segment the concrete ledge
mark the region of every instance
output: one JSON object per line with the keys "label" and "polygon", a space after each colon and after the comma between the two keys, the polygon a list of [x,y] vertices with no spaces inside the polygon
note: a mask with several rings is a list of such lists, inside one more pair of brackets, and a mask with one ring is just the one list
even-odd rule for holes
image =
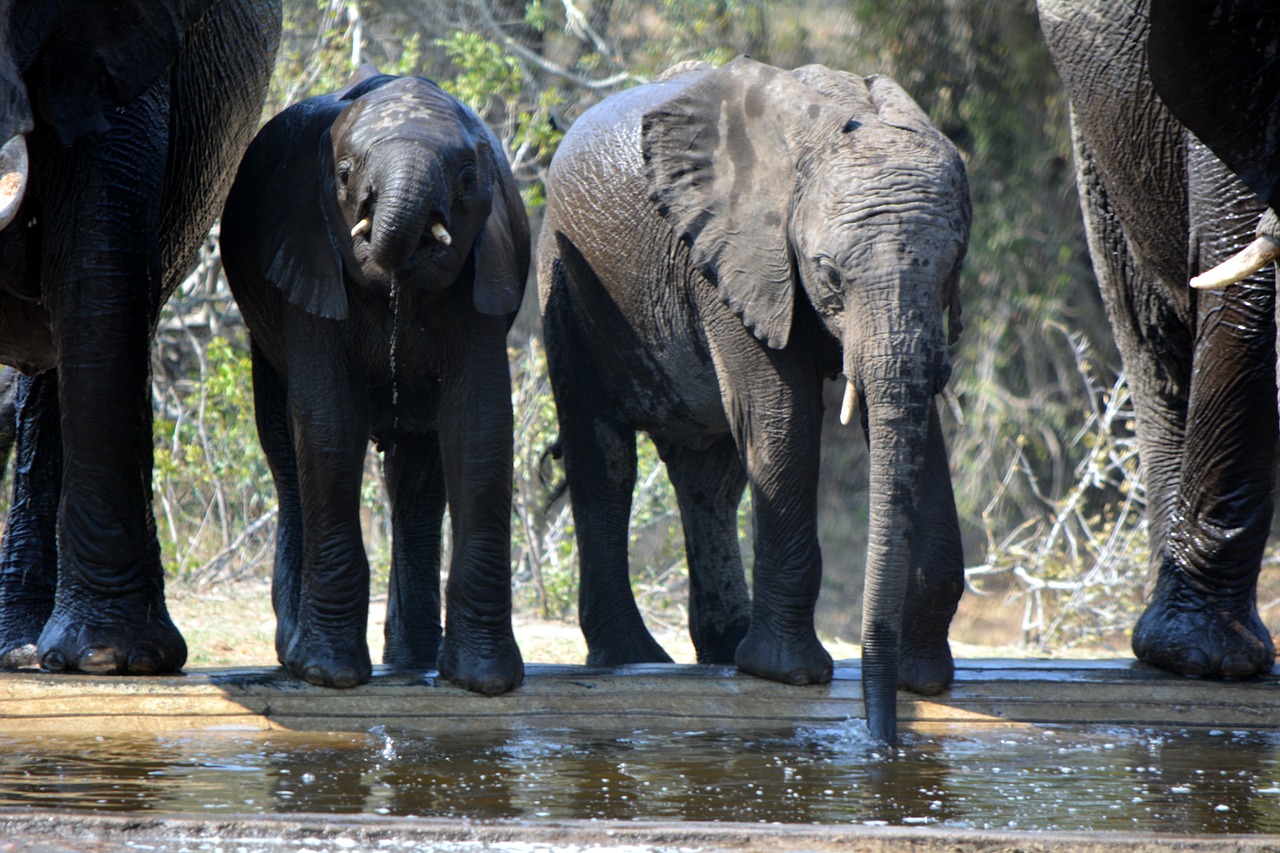
{"label": "concrete ledge", "polygon": [[[529,664],[524,685],[509,694],[490,698],[466,692],[428,672],[399,672],[377,667],[371,683],[345,691],[311,686],[276,668],[192,670],[183,674],[150,678],[56,675],[33,671],[0,672],[0,733],[179,731],[225,729],[361,732],[378,725],[392,731],[437,732],[570,729],[586,732],[704,728],[755,728],[841,721],[864,716],[858,661],[842,661],[830,685],[791,687],[748,676],[726,667],[666,664],[606,668]],[[1273,674],[1234,683],[1177,677],[1132,661],[960,660],[954,685],[936,698],[899,693],[899,717],[904,731],[928,731],[931,727],[1057,724],[1133,725],[1146,727],[1250,729],[1280,727],[1280,678]]]}

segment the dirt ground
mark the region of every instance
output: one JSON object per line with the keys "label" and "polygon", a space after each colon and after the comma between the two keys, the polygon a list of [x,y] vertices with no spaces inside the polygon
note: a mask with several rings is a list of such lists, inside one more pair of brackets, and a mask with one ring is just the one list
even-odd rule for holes
{"label": "dirt ground", "polygon": [[[275,619],[271,606],[269,582],[257,580],[202,586],[171,582],[166,592],[171,615],[189,644],[188,667],[245,666],[276,666],[274,643]],[[952,628],[952,648],[956,657],[973,658],[1045,656],[1017,644],[1021,606],[996,597],[984,598],[966,594]],[[526,663],[584,663],[587,649],[577,624],[544,620],[518,611],[515,617],[515,633]],[[694,663],[696,659],[691,642],[683,627],[652,627],[654,635],[677,663]],[[381,661],[386,599],[375,595],[370,607],[368,641],[373,661]],[[1116,642],[1064,652],[1058,656],[1077,658],[1128,657],[1128,645],[1121,637]],[[860,646],[840,638],[823,636],[822,641],[835,659],[860,658]]]}

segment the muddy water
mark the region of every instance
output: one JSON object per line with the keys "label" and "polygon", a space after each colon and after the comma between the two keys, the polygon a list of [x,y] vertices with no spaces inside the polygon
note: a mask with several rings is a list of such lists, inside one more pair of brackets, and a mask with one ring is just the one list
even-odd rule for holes
{"label": "muddy water", "polygon": [[616,738],[586,738],[558,732],[484,738],[400,736],[376,730],[362,735],[215,732],[130,738],[0,737],[0,809],[116,813],[179,813],[206,817],[309,813],[476,818],[670,820],[936,826],[975,829],[1056,830],[1146,830],[1185,833],[1280,833],[1280,733],[1048,728],[977,734],[962,730],[935,736],[907,734],[900,749],[882,753],[870,745],[861,722],[844,726],[732,735],[712,732],[636,733]]}

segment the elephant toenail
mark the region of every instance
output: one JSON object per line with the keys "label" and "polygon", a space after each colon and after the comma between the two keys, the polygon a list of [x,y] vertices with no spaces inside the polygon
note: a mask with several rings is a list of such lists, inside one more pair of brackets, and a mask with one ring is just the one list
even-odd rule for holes
{"label": "elephant toenail", "polygon": [[1184,652],[1178,671],[1182,674],[1192,676],[1203,676],[1211,672],[1207,656],[1199,649],[1190,649]]}
{"label": "elephant toenail", "polygon": [[1221,665],[1222,677],[1229,679],[1238,679],[1250,677],[1255,674],[1255,667],[1246,656],[1234,654],[1224,658]]}
{"label": "elephant toenail", "polygon": [[27,667],[39,664],[38,648],[35,644],[29,643],[10,650],[0,657],[0,668],[16,668]]}
{"label": "elephant toenail", "polygon": [[143,675],[155,674],[160,668],[158,661],[152,650],[140,649],[133,652],[130,656],[128,664],[128,672]]}
{"label": "elephant toenail", "polygon": [[812,677],[807,669],[797,669],[789,672],[786,678],[786,683],[797,686],[812,684]]}
{"label": "elephant toenail", "polygon": [[508,691],[508,685],[504,678],[495,676],[484,680],[477,685],[476,692],[485,695],[497,695]]}
{"label": "elephant toenail", "polygon": [[331,680],[331,685],[336,688],[349,688],[358,685],[359,681],[355,672],[350,669],[341,669],[334,674]]}
{"label": "elephant toenail", "polygon": [[119,660],[115,649],[111,647],[94,647],[81,652],[77,664],[79,671],[95,674],[113,674],[120,671]]}
{"label": "elephant toenail", "polygon": [[42,657],[40,663],[43,668],[50,671],[61,672],[67,669],[65,656],[61,653],[57,651],[50,651]]}
{"label": "elephant toenail", "polygon": [[314,665],[306,668],[303,673],[303,677],[305,681],[311,684],[319,686],[325,686],[326,682],[325,673],[322,667]]}

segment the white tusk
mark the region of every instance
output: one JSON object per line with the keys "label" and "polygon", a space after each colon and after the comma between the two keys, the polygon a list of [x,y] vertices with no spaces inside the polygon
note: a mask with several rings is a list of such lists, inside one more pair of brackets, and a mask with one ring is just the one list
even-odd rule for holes
{"label": "white tusk", "polygon": [[950,383],[948,383],[939,394],[948,407],[953,418],[957,424],[962,426],[964,422],[964,414],[961,404]]}
{"label": "white tusk", "polygon": [[1280,243],[1268,236],[1259,236],[1245,249],[1212,269],[1191,279],[1190,284],[1195,289],[1217,289],[1240,281],[1280,258]]}
{"label": "white tusk", "polygon": [[840,413],[840,421],[842,425],[848,425],[852,419],[854,412],[858,406],[858,393],[852,380],[847,380]]}
{"label": "white tusk", "polygon": [[350,235],[352,238],[356,238],[368,232],[371,226],[371,222],[369,218],[364,218],[357,223],[351,230]]}
{"label": "white tusk", "polygon": [[437,222],[431,228],[431,233],[433,237],[443,245],[448,246],[453,242],[450,234],[442,223]]}

